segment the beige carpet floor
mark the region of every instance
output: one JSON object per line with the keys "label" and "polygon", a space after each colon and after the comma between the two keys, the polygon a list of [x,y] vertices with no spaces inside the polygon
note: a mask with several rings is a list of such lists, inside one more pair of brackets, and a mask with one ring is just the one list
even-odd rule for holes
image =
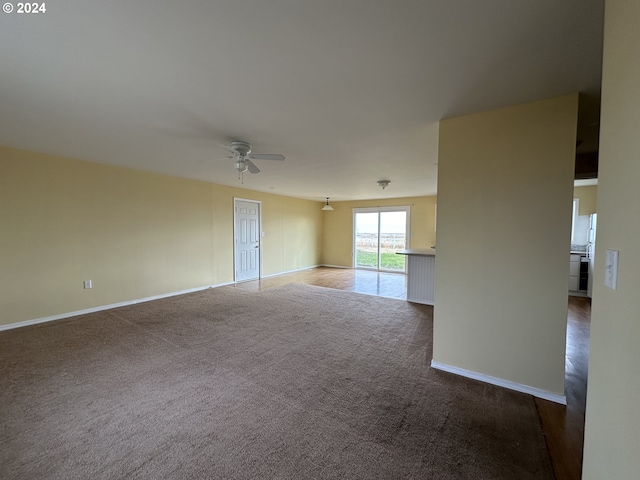
{"label": "beige carpet floor", "polygon": [[553,479],[552,469],[532,397],[431,369],[432,308],[402,301],[304,285],[288,285],[260,292],[250,292],[232,287],[218,288],[0,333],[0,479],[418,479]]}

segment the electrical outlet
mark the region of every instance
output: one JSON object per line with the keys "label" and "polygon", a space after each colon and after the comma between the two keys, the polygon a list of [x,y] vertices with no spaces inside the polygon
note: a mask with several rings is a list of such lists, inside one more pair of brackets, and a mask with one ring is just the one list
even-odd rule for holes
{"label": "electrical outlet", "polygon": [[92,280],[87,280],[83,282],[84,284],[84,289],[92,289]]}

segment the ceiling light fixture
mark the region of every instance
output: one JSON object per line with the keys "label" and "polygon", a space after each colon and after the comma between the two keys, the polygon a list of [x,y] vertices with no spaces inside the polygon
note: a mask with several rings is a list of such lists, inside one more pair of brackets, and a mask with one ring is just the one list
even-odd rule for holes
{"label": "ceiling light fixture", "polygon": [[391,182],[388,180],[379,180],[378,182],[377,180],[377,185],[381,187],[384,190]]}
{"label": "ceiling light fixture", "polygon": [[334,210],[332,206],[330,205],[329,204],[329,197],[326,197],[326,203],[321,210],[326,211],[332,211]]}
{"label": "ceiling light fixture", "polygon": [[248,165],[246,161],[242,158],[238,158],[234,165],[235,169],[240,173],[243,173],[247,171],[248,167]]}

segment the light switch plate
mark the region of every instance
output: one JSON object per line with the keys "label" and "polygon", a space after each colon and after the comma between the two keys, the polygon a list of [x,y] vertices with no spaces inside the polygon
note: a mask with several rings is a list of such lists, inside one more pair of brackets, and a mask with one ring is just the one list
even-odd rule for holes
{"label": "light switch plate", "polygon": [[606,250],[605,263],[605,286],[611,289],[616,290],[617,286],[618,266],[618,261],[619,251],[615,250]]}

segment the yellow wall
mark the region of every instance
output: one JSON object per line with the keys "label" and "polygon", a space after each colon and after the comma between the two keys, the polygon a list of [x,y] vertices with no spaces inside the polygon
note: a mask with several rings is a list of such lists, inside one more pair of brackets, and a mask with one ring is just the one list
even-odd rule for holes
{"label": "yellow wall", "polygon": [[578,95],[574,94],[479,114],[445,120],[440,123],[438,194],[438,217],[434,323],[434,362],[536,388],[555,395],[564,395],[565,340],[567,311],[568,252],[570,239]]}
{"label": "yellow wall", "polygon": [[265,253],[263,257],[263,275],[271,275],[291,271],[320,264],[322,244],[322,213],[317,206],[317,202],[300,200],[287,197],[249,192],[245,198],[251,198],[262,200],[262,208],[263,230],[266,234],[263,240],[263,246]]}
{"label": "yellow wall", "polygon": [[[263,276],[314,266],[320,263],[322,232],[322,218],[317,202],[302,200],[39,154],[0,147],[0,325],[29,320],[158,295],[233,281],[233,196],[262,201],[263,232]],[[93,280],[94,289],[84,290],[82,281]]]}
{"label": "yellow wall", "polygon": [[[353,217],[352,208],[403,206],[410,206],[410,247],[415,248],[427,248],[435,245],[435,212],[436,196],[427,197],[415,197],[388,199],[354,201],[332,202],[333,211],[323,211],[323,250],[322,263],[326,265],[353,267]],[[316,208],[320,209],[321,205]]]}
{"label": "yellow wall", "polygon": [[[640,49],[640,9],[636,0],[608,0],[605,5],[605,27],[598,195],[598,228],[595,259],[595,270],[592,308],[589,377],[586,418],[583,475],[584,480],[617,479],[637,479],[640,471],[640,416],[637,411],[640,394],[640,298],[638,294],[640,265],[640,189],[637,184],[640,179],[640,137],[637,132],[640,119],[640,63],[636,60]],[[604,258],[607,249],[619,250],[618,286],[615,291],[604,286]]]}
{"label": "yellow wall", "polygon": [[597,186],[586,186],[582,187],[574,187],[574,198],[579,198],[579,215],[588,215],[596,213],[597,191]]}

